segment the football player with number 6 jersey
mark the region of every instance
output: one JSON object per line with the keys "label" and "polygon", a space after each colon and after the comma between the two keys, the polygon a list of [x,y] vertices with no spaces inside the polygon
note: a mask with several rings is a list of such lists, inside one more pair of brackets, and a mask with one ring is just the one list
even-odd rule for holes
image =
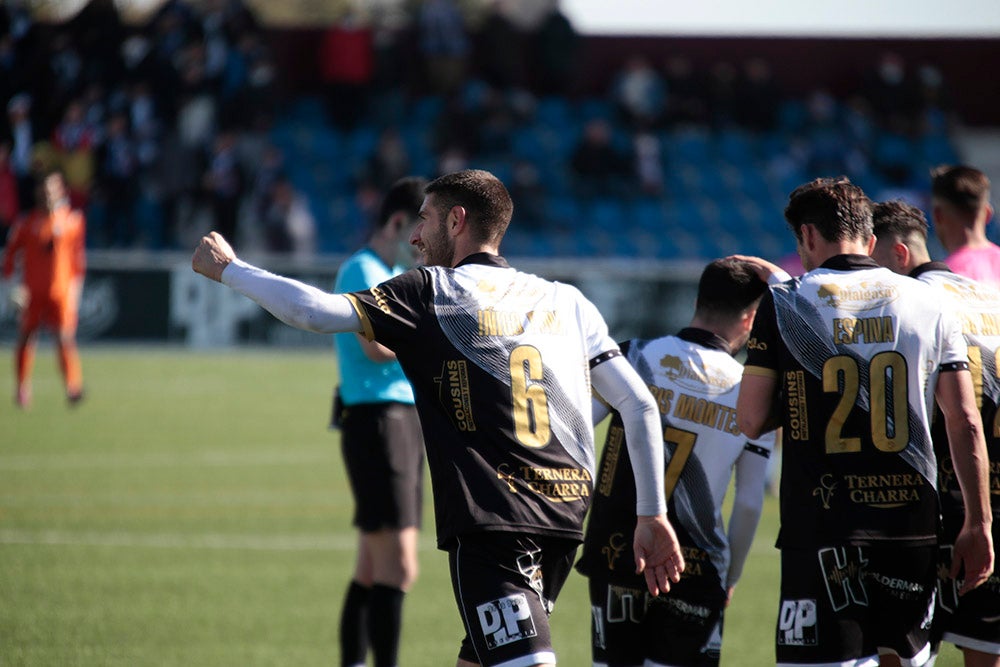
{"label": "football player with number 6 jersey", "polygon": [[422,254],[424,265],[362,292],[335,295],[268,273],[238,260],[226,241],[215,232],[203,238],[191,260],[194,270],[241,292],[290,325],[320,333],[359,332],[393,350],[413,387],[430,469],[439,547],[448,552],[455,597],[467,632],[456,664],[529,667],[555,664],[547,617],[571,568],[593,487],[594,465],[591,384],[623,415],[636,472],[638,522],[634,536],[636,570],[643,572],[651,594],[666,592],[684,570],[683,556],[665,513],[662,448],[655,402],[635,370],[625,361],[596,308],[577,289],[514,270],[498,252],[514,208],[504,184],[487,171],[467,170],[444,175],[428,184],[411,242]]}

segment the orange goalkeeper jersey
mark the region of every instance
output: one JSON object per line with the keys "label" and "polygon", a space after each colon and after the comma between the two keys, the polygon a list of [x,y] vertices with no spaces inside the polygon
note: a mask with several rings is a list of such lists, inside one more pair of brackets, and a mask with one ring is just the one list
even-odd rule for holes
{"label": "orange goalkeeper jersey", "polygon": [[25,284],[32,295],[41,296],[46,295],[55,301],[67,297],[71,284],[85,272],[85,224],[83,214],[68,207],[63,207],[50,214],[42,211],[33,211],[15,224],[11,231],[3,258],[3,276],[9,278],[13,273],[18,255],[21,255],[21,263]]}

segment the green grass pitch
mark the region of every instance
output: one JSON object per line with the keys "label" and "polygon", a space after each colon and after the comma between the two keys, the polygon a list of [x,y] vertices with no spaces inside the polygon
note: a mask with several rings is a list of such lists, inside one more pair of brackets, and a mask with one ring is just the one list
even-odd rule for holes
{"label": "green grass pitch", "polygon": [[[70,410],[64,401],[53,350],[43,344],[36,361],[34,406],[25,413],[13,407],[11,349],[0,347],[4,396],[0,393],[0,665],[243,666],[339,664],[337,629],[341,598],[353,567],[355,537],[350,525],[352,506],[336,433],[326,429],[336,368],[332,351],[253,350],[198,353],[179,349],[86,347],[82,351],[88,395],[82,406]],[[751,557],[726,618],[723,666],[771,665],[777,594],[776,503],[769,498]],[[453,665],[462,631],[450,588],[445,555],[435,549],[428,495],[419,579],[406,602],[401,664],[410,667]],[[584,580],[574,573],[559,599],[552,620],[558,662],[568,667],[589,666],[589,608]],[[950,646],[936,664],[943,667],[962,664]]]}

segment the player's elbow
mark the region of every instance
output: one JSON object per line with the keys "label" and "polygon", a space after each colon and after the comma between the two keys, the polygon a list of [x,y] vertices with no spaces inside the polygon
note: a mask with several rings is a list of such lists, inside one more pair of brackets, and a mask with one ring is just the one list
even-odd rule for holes
{"label": "player's elbow", "polygon": [[765,419],[756,417],[757,415],[744,411],[737,411],[736,422],[740,432],[750,439],[756,439],[762,436],[765,431]]}
{"label": "player's elbow", "polygon": [[958,447],[959,449],[974,448],[976,444],[983,436],[983,426],[979,412],[958,411],[944,417],[950,444],[953,448]]}

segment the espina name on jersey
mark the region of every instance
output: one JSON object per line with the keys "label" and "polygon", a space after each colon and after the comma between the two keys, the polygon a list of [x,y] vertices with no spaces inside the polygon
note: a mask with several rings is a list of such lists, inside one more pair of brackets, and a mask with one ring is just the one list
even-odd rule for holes
{"label": "espina name on jersey", "polygon": [[[1000,293],[984,284],[952,272],[945,263],[931,262],[916,268],[910,275],[940,290],[939,297],[942,302],[954,305],[968,346],[969,365],[982,418],[989,459],[989,481],[991,504],[995,517],[1000,513],[1000,413],[997,408],[1000,403]],[[938,481],[946,541],[953,542],[964,520],[964,503],[952,461],[944,421],[938,410],[932,425],[932,433],[938,460]],[[1000,522],[994,520],[994,534],[1000,527]]]}
{"label": "espina name on jersey", "polygon": [[935,459],[929,429],[937,373],[967,366],[966,348],[957,320],[944,312],[933,288],[880,267],[865,255],[839,255],[801,277],[776,286],[762,300],[748,344],[747,374],[766,374],[777,378],[783,427],[783,459],[780,496],[782,526],[778,546],[813,546],[891,542],[900,545],[934,544],[938,514]]}
{"label": "espina name on jersey", "polygon": [[618,349],[597,309],[575,288],[511,269],[502,257],[476,253],[453,268],[425,267],[410,271],[368,290],[349,295],[360,315],[366,335],[393,350],[414,388],[432,480],[439,547],[447,548],[454,536],[479,531],[514,531],[582,539],[582,522],[592,494],[594,455],[589,362]]}
{"label": "espina name on jersey", "polygon": [[[665,443],[665,485],[669,515],[684,552],[687,575],[715,576],[725,588],[730,554],[721,508],[737,459],[742,455],[769,456],[776,438],[773,432],[749,443],[736,424],[736,401],[743,368],[730,354],[726,341],[703,329],[686,328],[676,336],[629,341],[621,346],[624,354],[650,388],[659,408]],[[632,536],[636,521],[635,487],[620,414],[613,412],[601,459],[583,552],[576,568],[586,575],[605,577],[613,583],[641,585],[642,575],[634,574]]]}

